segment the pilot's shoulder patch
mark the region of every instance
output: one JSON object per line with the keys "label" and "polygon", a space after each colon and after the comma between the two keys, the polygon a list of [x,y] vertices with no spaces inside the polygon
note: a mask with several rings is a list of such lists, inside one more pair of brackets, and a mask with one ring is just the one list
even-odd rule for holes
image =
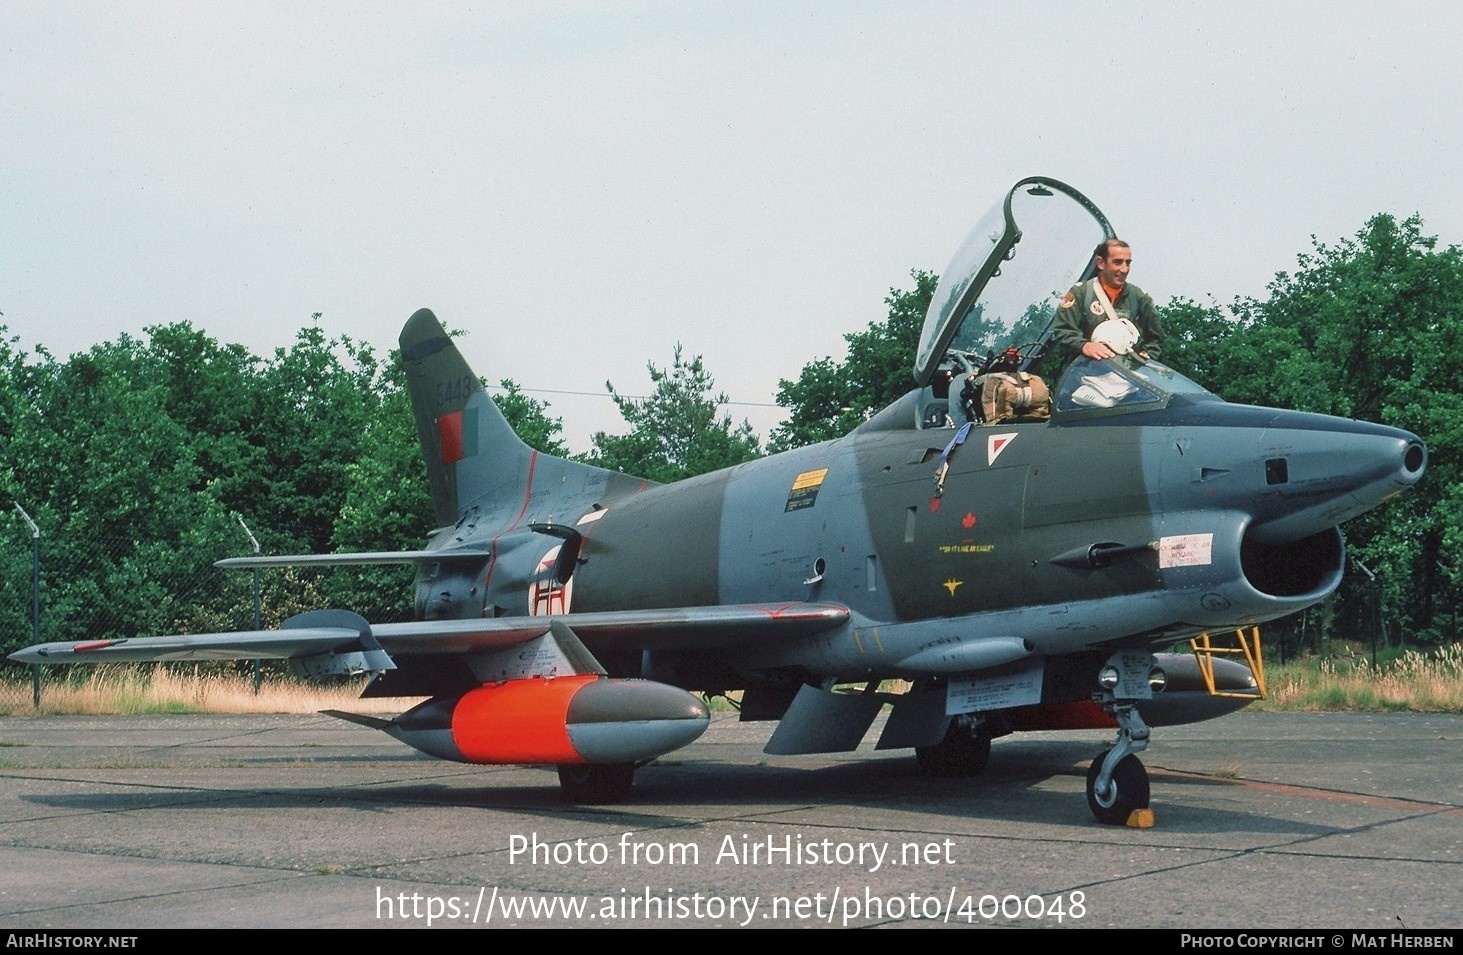
{"label": "pilot's shoulder patch", "polygon": [[1063,298],[1059,306],[1061,308],[1067,308],[1072,307],[1075,303],[1075,296],[1069,291]]}

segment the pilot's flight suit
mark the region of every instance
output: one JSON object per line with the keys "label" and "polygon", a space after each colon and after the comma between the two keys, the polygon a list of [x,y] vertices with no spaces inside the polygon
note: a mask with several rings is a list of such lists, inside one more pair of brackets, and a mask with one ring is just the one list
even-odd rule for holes
{"label": "pilot's flight suit", "polygon": [[[1095,327],[1108,319],[1096,292],[1098,279],[1094,278],[1074,286],[1063,298],[1057,310],[1053,328],[1053,338],[1069,355],[1079,352],[1084,342],[1088,341]],[[1130,320],[1140,333],[1135,350],[1156,358],[1160,353],[1163,334],[1161,323],[1150,296],[1132,284],[1126,284],[1115,302],[1111,302],[1115,316]]]}

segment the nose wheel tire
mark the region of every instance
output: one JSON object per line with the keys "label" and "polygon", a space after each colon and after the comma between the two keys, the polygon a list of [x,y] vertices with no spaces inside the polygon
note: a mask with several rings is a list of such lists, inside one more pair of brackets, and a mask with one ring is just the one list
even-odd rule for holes
{"label": "nose wheel tire", "polygon": [[608,763],[604,764],[559,764],[557,768],[562,794],[567,801],[578,804],[615,804],[624,802],[630,796],[636,767],[634,763]]}
{"label": "nose wheel tire", "polygon": [[1098,792],[1096,788],[1097,779],[1108,751],[1103,751],[1088,768],[1086,789],[1089,806],[1095,818],[1102,823],[1112,825],[1126,824],[1133,810],[1148,808],[1150,799],[1150,785],[1147,771],[1139,759],[1131,754],[1122,759],[1113,770],[1111,782],[1106,792]]}

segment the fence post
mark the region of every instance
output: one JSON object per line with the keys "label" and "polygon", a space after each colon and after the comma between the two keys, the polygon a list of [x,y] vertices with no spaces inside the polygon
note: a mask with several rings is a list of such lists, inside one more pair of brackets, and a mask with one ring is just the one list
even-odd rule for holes
{"label": "fence post", "polygon": [[[253,585],[254,631],[262,629],[261,588],[260,568],[256,566],[253,570]],[[259,696],[262,680],[261,662],[257,658],[252,661],[253,667],[253,683],[254,695]],[[255,555],[260,554],[261,546],[243,519],[241,515],[236,514],[236,518],[250,541]]]}
{"label": "fence post", "polygon": [[1372,665],[1374,669],[1378,666],[1377,653],[1378,591],[1377,580],[1375,574],[1353,555],[1352,563],[1364,573],[1368,582],[1370,646]]}
{"label": "fence post", "polygon": [[[13,502],[15,508],[31,528],[33,543],[32,581],[33,587],[33,634],[32,645],[38,645],[40,641],[40,600],[39,579],[40,557],[40,531],[38,526],[18,502]],[[40,709],[40,667],[37,663],[31,665],[33,689],[33,708]]]}

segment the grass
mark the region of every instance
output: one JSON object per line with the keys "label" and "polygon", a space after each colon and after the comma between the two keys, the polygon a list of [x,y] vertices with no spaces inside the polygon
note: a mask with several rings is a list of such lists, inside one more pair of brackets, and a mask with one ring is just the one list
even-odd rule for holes
{"label": "grass", "polygon": [[130,715],[200,713],[257,714],[309,714],[324,709],[344,709],[367,714],[397,714],[412,706],[416,700],[399,698],[359,699],[365,679],[336,682],[310,682],[280,675],[266,675],[256,695],[252,675],[215,667],[130,667],[117,665],[43,673],[40,709],[32,707],[32,684],[24,670],[14,670],[0,686],[0,715]]}
{"label": "grass", "polygon": [[[223,666],[161,666],[147,667],[110,666],[48,672],[43,678],[40,710],[33,708],[28,672],[17,667],[0,680],[0,715],[225,713],[230,714],[304,714],[332,708],[379,715],[400,713],[416,702],[410,698],[359,699],[364,680],[311,682],[277,674],[266,676],[257,695],[254,691],[252,676]],[[1463,643],[1427,652],[1408,650],[1374,668],[1365,654],[1348,651],[1338,656],[1308,659],[1265,667],[1270,698],[1251,705],[1261,711],[1463,712]],[[713,712],[732,708],[725,699],[712,699]]]}
{"label": "grass", "polygon": [[1339,656],[1306,659],[1281,665],[1265,665],[1270,699],[1252,705],[1257,711],[1463,712],[1463,644],[1454,644],[1427,653],[1410,650],[1374,668],[1366,655],[1348,651]]}

